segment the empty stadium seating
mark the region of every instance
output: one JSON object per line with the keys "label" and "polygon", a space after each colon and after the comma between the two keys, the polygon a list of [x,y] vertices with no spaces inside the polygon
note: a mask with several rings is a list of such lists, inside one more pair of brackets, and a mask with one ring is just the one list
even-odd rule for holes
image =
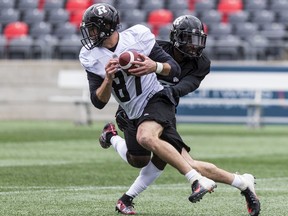
{"label": "empty stadium seating", "polygon": [[[22,41],[26,42],[31,39],[34,45],[33,52],[29,57],[34,58],[74,58],[76,49],[71,49],[71,55],[68,54],[69,49],[63,48],[59,49],[59,41],[63,42],[67,35],[71,36],[71,40],[75,42],[79,35],[79,28],[83,14],[87,7],[96,3],[105,2],[113,5],[120,11],[120,19],[122,27],[119,31],[139,23],[145,25],[150,28],[155,35],[157,39],[163,39],[168,40],[170,31],[169,27],[174,19],[180,15],[189,14],[194,15],[201,19],[208,31],[208,43],[206,49],[213,58],[216,57],[215,52],[219,53],[219,49],[213,50],[208,46],[219,47],[222,37],[230,36],[229,40],[237,38],[254,48],[252,52],[247,52],[247,55],[254,55],[254,59],[261,58],[265,58],[265,54],[269,54],[265,46],[269,46],[270,50],[280,50],[275,57],[275,59],[280,58],[280,53],[285,53],[288,49],[288,1],[286,0],[167,0],[158,1],[152,0],[0,0],[0,58],[10,58],[9,49],[6,42],[12,39],[24,36],[25,39],[14,40],[14,47]],[[228,50],[235,50],[235,46],[229,49],[225,45],[224,53]],[[237,56],[240,59],[247,59],[242,54]],[[44,46],[50,48],[45,51]],[[273,52],[269,57],[273,59]],[[70,44],[65,41],[66,47]],[[226,58],[224,54],[220,58]],[[28,58],[26,54],[22,58]],[[62,54],[56,53],[61,50]],[[275,45],[273,49],[271,44]],[[243,50],[244,44],[241,49]]]}

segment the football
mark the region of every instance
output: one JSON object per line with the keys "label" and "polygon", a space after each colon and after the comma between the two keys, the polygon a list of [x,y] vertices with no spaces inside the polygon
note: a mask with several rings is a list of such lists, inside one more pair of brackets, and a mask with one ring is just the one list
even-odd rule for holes
{"label": "football", "polygon": [[136,60],[139,61],[143,61],[142,59],[136,51],[126,51],[121,54],[120,53],[119,60],[119,64],[122,69],[127,73],[129,69],[133,69],[134,68],[138,66],[131,63]]}

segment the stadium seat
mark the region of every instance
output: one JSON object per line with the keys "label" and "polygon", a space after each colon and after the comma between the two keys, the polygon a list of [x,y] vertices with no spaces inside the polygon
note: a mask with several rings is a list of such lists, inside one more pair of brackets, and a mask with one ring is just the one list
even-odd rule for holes
{"label": "stadium seat", "polygon": [[150,0],[147,0],[143,1],[143,2],[141,6],[141,9],[146,11],[148,13],[152,11],[163,9],[165,6],[165,1],[160,1]]}
{"label": "stadium seat", "polygon": [[288,15],[287,11],[281,11],[277,13],[279,14],[278,15],[277,22],[285,25],[286,29],[288,29]]}
{"label": "stadium seat", "polygon": [[60,39],[70,37],[72,35],[76,34],[77,32],[77,27],[69,22],[65,22],[67,23],[61,24],[56,26],[54,32],[52,34],[55,36]]}
{"label": "stadium seat", "polygon": [[120,11],[128,11],[139,8],[140,6],[140,1],[138,0],[122,0],[118,2],[117,5],[117,9]]}
{"label": "stadium seat", "polygon": [[[286,35],[286,32],[285,25],[284,25],[280,23],[270,23],[272,24],[264,25],[262,31],[261,29],[260,34],[264,36],[270,40],[278,41],[276,40],[278,40],[282,41]],[[284,45],[284,40],[283,43]]]}
{"label": "stadium seat", "polygon": [[7,40],[5,36],[0,34],[0,58],[4,58],[6,53]]}
{"label": "stadium seat", "polygon": [[240,24],[242,25],[236,25],[233,33],[237,36],[238,36],[242,39],[246,40],[248,36],[249,37],[250,37],[259,33],[258,30],[258,25],[254,23],[248,22],[244,23]]}
{"label": "stadium seat", "polygon": [[7,9],[4,9],[0,11],[0,20],[2,25],[4,26],[10,23],[19,21],[20,19],[20,12],[18,10],[11,8]]}
{"label": "stadium seat", "polygon": [[21,36],[23,37],[14,38],[9,41],[7,49],[7,57],[10,59],[27,59],[32,57],[31,54],[32,54],[31,51],[33,47],[33,39],[29,36]]}
{"label": "stadium seat", "polygon": [[11,8],[13,9],[15,6],[15,0],[0,0],[0,10],[5,10]]}
{"label": "stadium seat", "polygon": [[188,10],[189,10],[193,11],[194,9],[195,2],[198,0],[188,0],[188,7],[189,5]]}
{"label": "stadium seat", "polygon": [[27,24],[23,22],[18,22],[12,22],[5,26],[4,30],[4,34],[5,36],[8,40],[19,37],[26,36],[28,33],[29,28]]}
{"label": "stadium seat", "polygon": [[243,42],[239,37],[232,35],[228,35],[225,37],[223,37],[215,41],[214,48],[214,55],[217,60],[239,60],[244,58],[244,51]]}
{"label": "stadium seat", "polygon": [[234,26],[237,25],[241,25],[243,23],[247,22],[249,18],[249,12],[248,12],[244,10],[243,11],[239,11],[234,13],[229,14],[228,18],[228,22]]}
{"label": "stadium seat", "polygon": [[285,47],[286,39],[285,39],[287,36],[286,32],[285,25],[284,25],[280,23],[273,23],[269,25],[264,25],[262,30],[260,32],[261,35],[265,37],[269,40],[269,44],[274,45],[270,47],[269,52],[270,56],[276,57],[280,57],[283,53],[286,48]]}
{"label": "stadium seat", "polygon": [[216,6],[218,2],[218,0],[188,0],[188,2],[189,8],[187,9],[194,11],[195,9],[195,5],[197,2],[204,1],[208,1],[214,5],[214,7],[212,8],[216,9]]}
{"label": "stadium seat", "polygon": [[56,10],[60,8],[64,8],[64,6],[65,0],[45,0],[44,4],[43,5],[43,9],[46,11]]}
{"label": "stadium seat", "polygon": [[82,46],[82,45],[80,41],[80,37],[77,35],[72,35],[68,38],[64,38],[59,41],[58,46],[58,54],[60,59],[78,59],[79,53]]}
{"label": "stadium seat", "polygon": [[210,36],[213,36],[213,38],[218,39],[226,36],[232,34],[232,25],[229,23],[220,23],[217,25],[211,25],[209,28],[208,34],[210,38]]}
{"label": "stadium seat", "polygon": [[17,5],[16,8],[22,12],[29,10],[33,10],[38,8],[39,0],[20,0]]}
{"label": "stadium seat", "polygon": [[267,58],[267,53],[269,49],[269,42],[267,38],[261,35],[254,35],[254,36],[247,38],[248,46],[247,53],[246,51],[247,59],[252,60],[266,60]]}
{"label": "stadium seat", "polygon": [[32,24],[37,23],[44,21],[45,17],[45,14],[43,10],[40,10],[37,8],[38,9],[28,10],[23,11],[22,20],[23,21],[29,25],[31,26]]}
{"label": "stadium seat", "polygon": [[121,18],[122,22],[126,23],[129,26],[146,22],[147,15],[146,11],[138,9],[131,9],[133,10],[129,11],[129,14],[123,14],[123,16]]}
{"label": "stadium seat", "polygon": [[80,11],[85,10],[90,6],[90,0],[67,0],[65,7],[65,8],[68,12],[73,13],[74,13],[75,11],[82,10]]}
{"label": "stadium seat", "polygon": [[274,23],[275,17],[275,13],[273,11],[267,10],[261,10],[256,13],[255,12],[251,18],[251,22],[258,24],[258,25],[260,28],[264,25],[268,25],[272,23],[273,21]]}
{"label": "stadium seat", "polygon": [[49,10],[51,11],[47,12],[47,15],[46,22],[48,22],[54,26],[55,25],[57,25],[63,23],[63,24],[68,21],[69,21],[69,12],[62,8],[57,8],[59,9],[51,10]]}
{"label": "stadium seat", "polygon": [[52,31],[52,28],[50,23],[44,22],[39,22],[41,23],[36,23],[31,25],[29,33],[30,36],[34,38],[41,38],[47,35],[50,35]]}
{"label": "stadium seat", "polygon": [[115,0],[91,0],[91,6],[92,4],[101,3],[106,3],[111,5],[114,6],[116,5],[116,1],[119,3],[121,1]]}
{"label": "stadium seat", "polygon": [[201,21],[207,25],[208,26],[208,30],[211,26],[215,25],[219,25],[221,23],[222,19],[222,13],[216,10],[212,9],[213,10],[208,11],[201,16]]}
{"label": "stadium seat", "polygon": [[245,12],[246,11],[254,13],[259,11],[264,10],[267,8],[267,0],[256,0],[250,1],[251,0],[247,1],[246,2],[244,5]]}
{"label": "stadium seat", "polygon": [[[140,1],[138,0],[121,0],[123,1],[119,1],[117,5],[117,10],[119,11],[121,23],[123,21],[123,17],[125,20],[126,21],[125,17],[129,17],[130,13],[134,10],[137,9],[139,10],[140,5]],[[130,21],[134,23],[136,23],[132,21],[134,15],[136,14],[133,14]],[[144,14],[148,13],[143,10],[141,10]]]}
{"label": "stadium seat", "polygon": [[242,11],[243,7],[243,5],[242,0],[220,0],[220,1],[217,8],[222,14],[222,20],[223,22],[227,22],[227,21],[229,14],[234,13],[238,11]]}
{"label": "stadium seat", "polygon": [[34,58],[47,59],[51,59],[55,57],[55,51],[57,46],[58,48],[58,44],[59,40],[55,36],[48,34],[44,35],[41,36],[41,37],[34,39],[34,45],[33,50]]}
{"label": "stadium seat", "polygon": [[275,0],[271,1],[271,3],[270,10],[275,11],[273,12],[280,13],[282,11],[286,11],[287,13],[288,9],[288,1],[286,0]]}
{"label": "stadium seat", "polygon": [[242,0],[220,0],[218,4],[217,9],[223,13],[233,13],[237,11],[241,11],[243,8],[243,4]]}
{"label": "stadium seat", "polygon": [[172,0],[174,1],[169,1],[168,0],[167,5],[166,7],[175,14],[178,11],[188,10],[189,7],[188,0]]}
{"label": "stadium seat", "polygon": [[173,14],[170,10],[164,9],[158,9],[160,10],[155,10],[150,12],[148,15],[148,24],[150,24],[152,28],[152,32],[157,36],[159,27],[170,23],[173,21]]}
{"label": "stadium seat", "polygon": [[44,9],[45,1],[46,0],[39,0],[38,7],[38,9],[43,10]]}
{"label": "stadium seat", "polygon": [[204,14],[211,10],[216,9],[215,6],[215,4],[211,1],[208,0],[204,1],[196,1],[194,6],[194,10],[198,18],[201,19],[202,15],[203,14]]}
{"label": "stadium seat", "polygon": [[172,11],[174,16],[174,19],[180,16],[185,15],[191,15],[196,16],[196,13],[194,11],[187,9],[183,10],[176,10]]}

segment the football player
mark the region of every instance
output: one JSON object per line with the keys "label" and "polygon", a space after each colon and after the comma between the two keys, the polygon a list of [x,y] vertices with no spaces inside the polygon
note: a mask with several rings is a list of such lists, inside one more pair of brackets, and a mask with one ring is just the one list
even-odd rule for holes
{"label": "football player", "polygon": [[[183,15],[174,20],[170,35],[170,41],[157,41],[160,46],[178,62],[181,68],[181,73],[179,77],[157,75],[161,83],[166,86],[168,85],[177,103],[180,97],[184,96],[191,92],[195,91],[199,86],[201,82],[210,71],[210,60],[203,52],[206,45],[206,36],[203,25],[197,17],[189,15]],[[250,174],[233,174],[217,167],[211,163],[201,161],[193,160],[189,154],[190,147],[184,145],[181,150],[182,156],[187,160],[189,164],[203,175],[217,182],[224,183],[232,186],[238,188],[245,197],[247,204],[248,211],[251,216],[255,216],[259,215],[260,209],[260,203],[255,192],[254,183],[254,177]],[[134,214],[135,210],[132,204],[133,199],[157,179],[163,171],[165,164],[162,164],[162,169],[154,165],[154,156],[146,167],[142,168],[139,175],[129,189],[117,202],[116,209],[124,214]],[[124,139],[117,135],[117,131],[113,123],[108,123],[104,128],[99,141],[102,147],[106,148],[112,145],[122,158],[126,161],[129,154]],[[125,131],[129,130],[131,123],[123,110],[117,112],[116,119],[119,128]],[[176,128],[176,121],[174,123]]]}
{"label": "football player", "polygon": [[[124,132],[129,153],[128,162],[133,166],[142,168],[150,162],[150,155],[152,151],[154,156],[159,162],[159,168],[162,168],[161,164],[167,163],[176,168],[179,172],[185,176],[190,183],[192,188],[192,193],[189,197],[190,202],[195,202],[201,199],[207,192],[211,192],[216,186],[215,182],[203,176],[193,168],[191,166],[180,153],[183,146],[186,146],[177,132],[174,125],[175,117],[175,99],[160,83],[157,79],[156,73],[163,76],[168,76],[177,77],[181,72],[178,63],[169,55],[156,43],[155,36],[151,33],[150,29],[142,25],[136,25],[122,32],[118,32],[119,20],[119,15],[117,10],[111,5],[104,3],[99,3],[91,6],[85,11],[80,29],[83,37],[82,41],[83,47],[80,52],[79,58],[82,65],[86,71],[89,83],[91,102],[96,108],[101,109],[107,104],[112,94],[126,113],[132,126]],[[123,51],[133,50],[139,53],[141,57],[145,61],[134,61],[139,66],[128,71],[130,75],[120,69],[118,59],[114,56],[119,56]],[[111,131],[104,136],[108,139],[116,132]]]}

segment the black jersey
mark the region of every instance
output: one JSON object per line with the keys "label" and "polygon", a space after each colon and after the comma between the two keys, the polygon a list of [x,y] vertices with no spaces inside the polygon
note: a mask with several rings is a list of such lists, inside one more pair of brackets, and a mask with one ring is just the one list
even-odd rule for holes
{"label": "black jersey", "polygon": [[[179,77],[166,76],[157,75],[160,82],[164,85],[170,85],[173,91],[175,97],[181,97],[186,95],[191,92],[195,91],[200,85],[201,82],[210,71],[210,67],[211,63],[210,59],[203,53],[201,57],[196,57],[192,59],[183,59],[183,61],[178,63],[181,68],[181,73]],[[158,40],[157,42],[168,54],[174,58],[173,46],[170,42]]]}

